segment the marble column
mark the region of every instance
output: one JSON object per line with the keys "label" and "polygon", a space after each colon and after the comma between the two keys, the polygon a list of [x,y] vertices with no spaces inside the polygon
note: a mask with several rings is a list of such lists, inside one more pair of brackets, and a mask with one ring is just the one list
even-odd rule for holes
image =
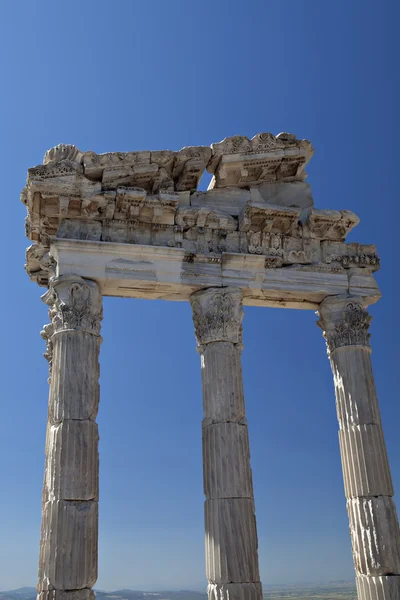
{"label": "marble column", "polygon": [[361,300],[356,298],[329,297],[322,302],[319,309],[319,325],[324,333],[333,374],[339,427],[339,438],[344,482],[359,600],[400,600],[400,543],[398,519],[394,502],[392,498],[394,493],[384,439],[370,356],[370,335],[368,331],[371,319]]}
{"label": "marble column", "polygon": [[201,361],[204,418],[202,426],[203,436],[203,466],[205,502],[205,525],[206,571],[208,582],[208,600],[262,600],[262,594],[258,563],[258,549],[247,423],[246,419],[241,366],[242,336],[242,294],[238,289],[227,288],[207,288],[193,294],[191,300],[195,330]]}
{"label": "marble column", "polygon": [[102,315],[102,299],[98,283],[77,277],[67,276],[52,280],[49,290],[42,298],[49,307],[50,324],[44,327],[42,335],[47,341],[47,357],[50,364],[50,385],[47,432],[46,437],[46,461],[44,481],[41,538],[39,565],[38,600],[91,600],[95,597],[92,588],[97,579],[98,503],[98,433],[96,421],[99,399],[99,371],[100,327]]}

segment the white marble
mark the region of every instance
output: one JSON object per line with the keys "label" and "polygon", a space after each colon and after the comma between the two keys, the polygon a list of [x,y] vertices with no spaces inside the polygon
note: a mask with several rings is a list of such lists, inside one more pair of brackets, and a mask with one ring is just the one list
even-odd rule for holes
{"label": "white marble", "polygon": [[339,425],[339,437],[348,514],[359,600],[397,600],[400,595],[400,534],[396,508],[392,497],[394,493],[387,456],[370,357],[371,352],[369,327],[371,319],[362,298],[344,296],[327,298],[322,302],[318,312],[320,317],[318,324],[322,329],[326,342],[334,379],[337,413]]}
{"label": "white marble", "polygon": [[206,573],[209,583],[208,592],[209,600],[226,597],[237,599],[261,600],[262,594],[258,563],[258,548],[248,433],[244,399],[241,363],[243,310],[241,292],[234,288],[210,288],[194,293],[190,298],[197,342],[201,360],[204,417],[203,422],[203,463],[205,506]]}
{"label": "white marble", "polygon": [[98,428],[95,422],[99,399],[99,368],[100,326],[102,315],[102,305],[99,287],[96,283],[77,277],[63,277],[53,280],[43,299],[48,306],[51,323],[44,328],[43,335],[47,342],[46,356],[50,365],[50,384],[48,421],[46,439],[46,461],[43,491],[43,502],[38,592],[40,600],[93,600],[93,594],[90,589],[97,580],[98,501]]}
{"label": "white marble", "polygon": [[[171,150],[97,153],[62,144],[47,151],[42,164],[30,169],[20,198],[27,208],[26,233],[32,244],[26,252],[26,270],[32,281],[50,289],[43,298],[50,308],[51,321],[42,331],[50,368],[50,386],[38,600],[92,600],[97,568],[98,433],[96,421],[99,399],[99,353],[102,296],[190,301],[201,360],[203,395],[203,451],[207,574],[209,600],[263,600],[258,568],[256,524],[241,365],[243,305],[318,310],[330,357],[336,394],[340,446],[357,581],[359,600],[400,600],[400,546],[393,490],[370,360],[367,306],[379,300],[381,294],[373,275],[381,264],[374,244],[346,243],[346,237],[360,221],[351,210],[316,209],[305,169],[314,152],[311,143],[288,133],[259,133],[253,137],[233,136],[215,144]],[[213,175],[208,191],[197,189],[205,169]]]}

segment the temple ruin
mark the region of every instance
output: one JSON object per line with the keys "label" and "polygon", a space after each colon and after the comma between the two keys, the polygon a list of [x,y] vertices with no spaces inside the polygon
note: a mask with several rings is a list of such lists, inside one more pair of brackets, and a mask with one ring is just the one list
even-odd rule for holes
{"label": "temple ruin", "polygon": [[[26,269],[31,280],[48,289],[42,298],[49,307],[50,323],[42,329],[50,371],[50,383],[38,590],[38,600],[92,600],[97,574],[98,508],[98,431],[96,421],[99,398],[99,356],[103,296],[190,301],[198,350],[200,354],[203,391],[203,450],[206,566],[209,600],[261,600],[256,525],[241,366],[243,305],[317,310],[333,373],[339,429],[339,440],[359,600],[400,600],[400,539],[391,479],[371,365],[368,306],[381,298],[373,273],[380,267],[375,245],[345,244],[346,236],[360,221],[351,211],[316,209],[304,169],[314,153],[311,143],[289,134],[260,133],[251,139],[237,135],[206,147],[186,147],[179,151],[114,152],[100,155],[90,151],[82,152],[72,145],[59,145],[45,153],[43,164],[30,169],[22,197],[28,212],[26,231],[33,244],[27,249]],[[197,186],[206,168],[213,176],[207,191],[200,191]]]}

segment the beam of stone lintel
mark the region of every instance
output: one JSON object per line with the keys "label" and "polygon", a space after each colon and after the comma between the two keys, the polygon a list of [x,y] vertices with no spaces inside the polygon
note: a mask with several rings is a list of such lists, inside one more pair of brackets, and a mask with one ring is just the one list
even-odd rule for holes
{"label": "beam of stone lintel", "polygon": [[318,312],[320,319],[318,323],[324,333],[333,374],[335,388],[342,466],[359,600],[400,600],[400,535],[396,507],[393,500],[393,489],[370,357],[371,353],[369,327],[371,318],[364,306],[363,299],[355,297],[340,297],[323,300]]}
{"label": "beam of stone lintel", "polygon": [[243,305],[282,307],[315,310],[325,297],[350,293],[365,298],[370,305],[382,297],[372,273],[366,269],[331,270],[317,269],[311,264],[308,268],[302,265],[279,268],[265,268],[265,256],[224,252],[219,256],[189,255],[184,249],[131,244],[60,239],[54,239],[51,244],[50,253],[54,260],[57,275],[66,275],[73,273],[97,281],[104,296],[175,300],[188,300],[195,291],[207,287],[233,287],[243,292]]}
{"label": "beam of stone lintel", "polygon": [[99,399],[99,372],[100,326],[102,315],[102,304],[99,286],[94,282],[75,276],[64,276],[52,279],[49,290],[42,298],[48,306],[51,323],[44,328],[42,335],[47,341],[47,356],[50,367],[50,382],[48,421],[46,437],[46,462],[43,492],[43,501],[39,569],[38,596],[40,600],[94,600],[92,589],[97,579],[98,509],[98,430],[96,421]]}
{"label": "beam of stone lintel", "polygon": [[223,288],[207,288],[193,294],[190,298],[196,335],[201,362],[204,417],[202,425],[203,468],[205,501],[205,542],[209,600],[222,600],[228,593],[231,600],[261,600],[262,594],[258,563],[258,548],[248,434],[243,389],[241,361],[242,342],[241,325],[243,315],[241,291],[227,287]]}

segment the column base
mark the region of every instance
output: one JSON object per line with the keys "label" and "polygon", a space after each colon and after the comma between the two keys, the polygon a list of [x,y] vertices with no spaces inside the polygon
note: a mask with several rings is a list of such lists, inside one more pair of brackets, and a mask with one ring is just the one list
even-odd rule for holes
{"label": "column base", "polygon": [[92,589],[84,588],[86,589],[70,590],[67,591],[63,590],[54,590],[42,591],[37,594],[37,600],[95,600],[95,594]]}
{"label": "column base", "polygon": [[208,600],[262,600],[262,588],[261,583],[223,583],[219,584],[210,582],[207,588]]}
{"label": "column base", "polygon": [[378,576],[372,577],[361,575],[357,575],[356,580],[358,600],[400,600],[400,576],[396,575],[388,576]]}

